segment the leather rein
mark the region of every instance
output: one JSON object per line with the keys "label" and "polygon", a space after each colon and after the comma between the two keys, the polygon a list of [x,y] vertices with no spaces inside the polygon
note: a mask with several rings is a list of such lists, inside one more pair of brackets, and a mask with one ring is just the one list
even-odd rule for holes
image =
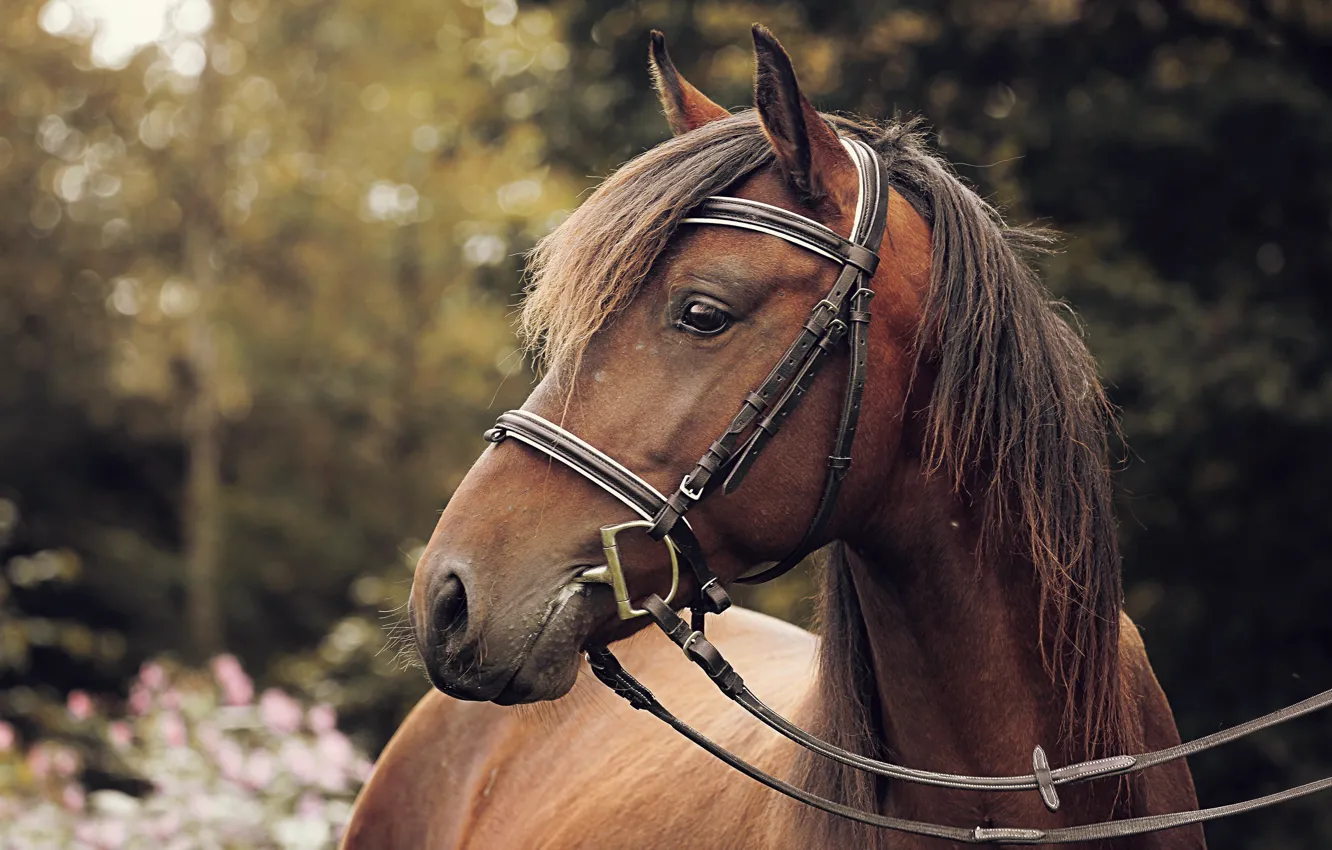
{"label": "leather rein", "polygon": [[[1034,748],[1031,773],[1017,776],[968,776],[928,771],[868,758],[815,738],[762,703],[704,634],[704,616],[724,612],[732,601],[710,568],[685,515],[696,503],[719,490],[729,494],[739,487],[759,454],[803,399],[828,356],[849,341],[850,359],[842,405],[818,507],[800,544],[779,563],[739,582],[756,584],[786,573],[814,548],[830,517],[849,465],[866,381],[870,288],[886,226],[890,186],[888,168],[876,151],[860,139],[843,139],[843,144],[859,172],[859,197],[849,240],[812,219],[756,201],[723,196],[710,197],[681,221],[686,224],[730,226],[768,234],[824,257],[842,266],[833,287],[814,307],[799,334],[757,389],[747,394],[736,416],[669,496],[563,427],[523,409],[505,412],[484,436],[493,443],[514,439],[562,463],[621,502],[640,519],[601,528],[607,564],[583,571],[574,581],[611,585],[621,619],[649,616],[709,676],[720,691],[770,728],[806,749],[849,766],[891,779],[957,790],[995,792],[1037,791],[1050,812],[1059,808],[1058,786],[1129,774],[1199,753],[1332,705],[1332,690],[1227,730],[1156,752],[1109,757],[1052,768],[1041,746]],[[958,827],[891,817],[848,807],[798,788],[751,765],[678,719],[623,667],[606,646],[585,650],[593,674],[634,708],[647,711],[732,768],[789,797],[833,815],[882,828],[969,844],[1016,845],[1077,843],[1123,837],[1209,821],[1246,812],[1332,788],[1332,777],[1228,806],[1053,829]],[[635,608],[620,559],[616,536],[628,528],[640,528],[668,547],[673,586],[665,599],[651,593]],[[680,557],[693,573],[692,623],[684,620],[671,608],[678,586]]]}

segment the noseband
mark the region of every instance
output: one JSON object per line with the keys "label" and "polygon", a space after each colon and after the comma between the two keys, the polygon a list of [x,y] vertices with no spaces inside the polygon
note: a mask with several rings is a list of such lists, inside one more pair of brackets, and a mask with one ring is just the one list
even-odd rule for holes
{"label": "noseband", "polygon": [[[583,571],[575,582],[610,584],[621,619],[649,615],[692,661],[700,666],[724,694],[769,727],[806,749],[860,770],[892,779],[957,790],[995,792],[1037,791],[1050,812],[1059,809],[1058,786],[1129,774],[1192,755],[1332,705],[1332,690],[1230,729],[1154,753],[1117,756],[1052,768],[1042,747],[1035,747],[1030,775],[983,777],[932,772],[871,759],[824,742],[799,728],[760,701],[704,634],[705,614],[720,614],[732,604],[729,596],[707,564],[701,546],[685,516],[693,506],[720,489],[729,495],[739,487],[758,456],[807,393],[827,357],[849,339],[850,359],[842,405],[818,507],[801,542],[781,562],[739,582],[760,583],[784,574],[819,544],[850,464],[866,378],[870,289],[886,224],[890,188],[888,168],[875,150],[858,139],[841,139],[859,173],[859,195],[849,240],[814,220],[758,201],[724,196],[709,197],[681,223],[737,227],[777,237],[842,266],[832,289],[814,306],[796,338],[757,389],[747,394],[737,415],[668,497],[619,462],[560,426],[524,409],[505,412],[484,437],[494,444],[511,438],[555,459],[617,499],[640,518],[601,528],[606,564]],[[1065,844],[1118,838],[1213,820],[1332,788],[1332,777],[1230,806],[1053,829],[964,828],[884,816],[851,808],[812,794],[759,770],[676,718],[602,646],[587,649],[587,659],[596,677],[638,709],[647,711],[731,767],[785,795],[826,812],[877,827],[968,844]],[[665,599],[651,593],[635,608],[619,554],[616,535],[629,528],[641,528],[668,548],[673,583]],[[680,557],[693,573],[692,623],[687,623],[670,607],[678,589]]]}

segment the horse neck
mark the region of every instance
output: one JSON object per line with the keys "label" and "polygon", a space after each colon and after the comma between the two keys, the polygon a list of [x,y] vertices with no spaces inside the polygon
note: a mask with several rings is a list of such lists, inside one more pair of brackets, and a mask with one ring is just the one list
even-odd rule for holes
{"label": "horse neck", "polygon": [[[946,481],[925,474],[915,459],[903,463],[889,484],[885,507],[845,548],[846,588],[861,626],[873,692],[865,695],[878,751],[901,764],[958,774],[1003,775],[1029,773],[1034,746],[1042,745],[1056,765],[1083,759],[1087,744],[1065,726],[1068,691],[1053,681],[1043,660],[1040,618],[1041,593],[1031,565],[1016,557],[978,557],[979,522],[975,511],[963,505]],[[1049,822],[1035,795],[970,794],[897,783],[878,792],[901,814],[981,825],[987,820]],[[1104,817],[1114,802],[1077,795],[1059,816],[1090,814]],[[1093,675],[1118,675],[1117,671],[1095,671]],[[990,546],[991,553],[1013,548]]]}
{"label": "horse neck", "polygon": [[1054,686],[1043,665],[1039,635],[1039,591],[1029,566],[990,557],[977,561],[977,521],[953,496],[946,482],[925,477],[918,468],[903,470],[887,503],[895,506],[873,521],[864,536],[848,545],[847,564],[868,641],[885,745],[905,762],[957,773],[1026,772],[1035,744],[1054,745],[1063,717],[1064,692]]}

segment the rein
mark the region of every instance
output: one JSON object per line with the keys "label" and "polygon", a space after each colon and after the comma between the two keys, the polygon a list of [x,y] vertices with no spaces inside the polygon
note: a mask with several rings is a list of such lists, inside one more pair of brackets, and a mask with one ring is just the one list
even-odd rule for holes
{"label": "rein", "polygon": [[[827,356],[849,340],[850,360],[842,406],[818,507],[800,544],[781,561],[760,573],[736,579],[744,583],[760,583],[786,573],[810,552],[826,527],[850,464],[866,379],[871,290],[866,286],[877,268],[879,247],[885,233],[890,188],[888,168],[871,146],[855,139],[841,139],[859,174],[859,197],[849,240],[814,220],[758,201],[722,196],[710,197],[681,221],[686,224],[731,226],[774,236],[839,264],[842,268],[827,295],[815,305],[797,337],[757,389],[747,394],[736,416],[669,496],[575,434],[527,410],[504,412],[484,437],[494,444],[511,438],[559,461],[624,504],[641,519],[601,528],[607,564],[582,571],[575,582],[610,585],[622,620],[649,615],[686,656],[704,670],[721,692],[770,728],[808,750],[860,770],[897,780],[957,790],[993,792],[1037,791],[1050,812],[1059,808],[1058,786],[1133,773],[1199,753],[1332,705],[1332,690],[1238,726],[1157,752],[1104,758],[1052,768],[1042,747],[1035,747],[1030,775],[984,777],[932,772],[868,758],[817,739],[762,703],[704,634],[705,615],[723,613],[732,601],[710,568],[685,513],[715,491],[735,492],[763,449],[808,392]],[[636,709],[647,711],[732,768],[789,797],[830,814],[887,829],[970,844],[1062,844],[1124,837],[1209,821],[1246,812],[1332,788],[1331,777],[1251,800],[1219,807],[1054,829],[964,828],[884,816],[851,808],[800,789],[749,764],[678,719],[623,667],[606,646],[588,648],[587,659],[596,677]],[[640,528],[667,547],[671,566],[671,590],[664,599],[652,593],[634,607],[615,537],[629,528]],[[689,624],[670,607],[678,589],[680,557],[692,571],[696,589]]]}

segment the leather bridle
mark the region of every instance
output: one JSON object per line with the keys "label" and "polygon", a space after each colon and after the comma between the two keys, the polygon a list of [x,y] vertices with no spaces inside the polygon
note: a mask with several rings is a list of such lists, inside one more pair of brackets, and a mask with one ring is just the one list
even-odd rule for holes
{"label": "leather bridle", "polygon": [[[724,694],[777,733],[820,755],[882,777],[956,790],[994,792],[1036,790],[1050,812],[1059,809],[1058,786],[1129,774],[1196,754],[1332,705],[1332,690],[1233,728],[1157,752],[1116,756],[1051,768],[1042,746],[1034,747],[1032,773],[1018,776],[968,776],[927,771],[876,760],[836,747],[805,732],[760,701],[704,634],[705,615],[722,613],[732,602],[710,567],[685,516],[692,507],[720,489],[729,494],[739,487],[761,451],[803,399],[828,356],[849,339],[850,357],[842,405],[818,507],[800,544],[772,568],[737,580],[756,584],[787,572],[820,543],[849,467],[866,380],[870,289],[886,224],[890,184],[888,167],[874,149],[858,139],[843,139],[859,175],[859,195],[850,238],[844,238],[812,219],[756,201],[724,196],[710,197],[681,221],[685,224],[730,226],[767,234],[812,252],[842,266],[832,289],[814,306],[795,340],[756,390],[747,394],[736,416],[669,496],[573,433],[528,410],[504,412],[485,438],[494,444],[512,438],[562,463],[624,504],[640,518],[601,528],[607,565],[584,570],[574,581],[611,585],[621,619],[648,615],[713,681]],[[1117,838],[1210,821],[1332,788],[1332,777],[1233,805],[1055,829],[963,828],[867,813],[817,796],[757,769],[678,719],[620,664],[607,647],[589,647],[586,657],[595,676],[636,708],[649,712],[728,765],[783,794],[828,813],[878,827],[967,844],[1061,844]],[[673,585],[665,599],[651,593],[634,607],[615,537],[628,528],[641,528],[669,549]],[[693,572],[692,624],[684,621],[670,608],[678,586],[680,557]]]}

